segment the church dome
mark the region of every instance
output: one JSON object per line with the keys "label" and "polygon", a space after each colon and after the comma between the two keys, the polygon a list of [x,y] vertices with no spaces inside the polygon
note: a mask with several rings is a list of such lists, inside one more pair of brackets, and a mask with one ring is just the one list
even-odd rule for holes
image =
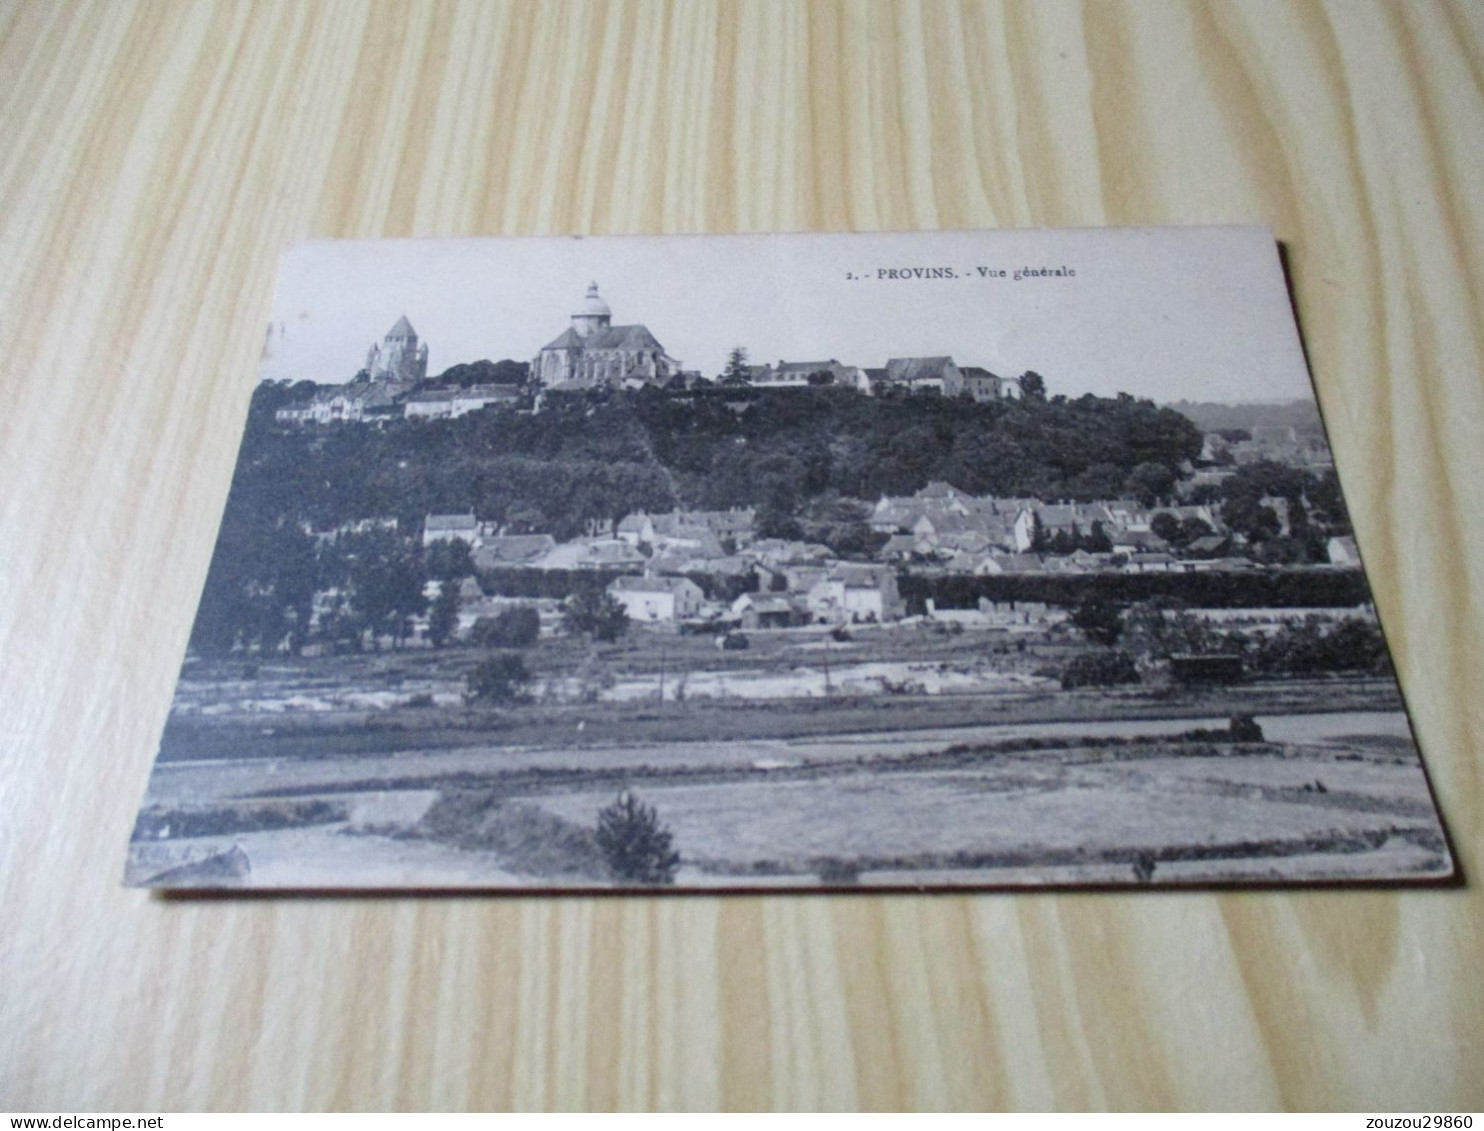
{"label": "church dome", "polygon": [[599,295],[597,282],[592,282],[589,286],[584,300],[579,311],[575,312],[576,316],[611,316],[611,310],[604,300]]}

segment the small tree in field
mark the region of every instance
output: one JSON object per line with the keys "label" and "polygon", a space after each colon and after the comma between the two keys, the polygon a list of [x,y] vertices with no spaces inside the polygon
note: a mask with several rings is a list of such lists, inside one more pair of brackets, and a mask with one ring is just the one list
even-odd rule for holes
{"label": "small tree in field", "polygon": [[1265,736],[1261,727],[1250,714],[1237,714],[1232,716],[1229,721],[1229,730],[1232,741],[1237,742],[1265,742]]}
{"label": "small tree in field", "polygon": [[470,633],[470,642],[481,646],[499,648],[525,648],[535,643],[540,634],[540,620],[537,610],[529,606],[519,606],[503,610],[494,617],[481,617],[477,619]]}
{"label": "small tree in field", "polygon": [[673,834],[660,823],[654,808],[643,804],[631,792],[623,791],[612,804],[600,810],[596,840],[615,879],[621,882],[655,885],[673,884],[680,854],[672,849]]}
{"label": "small tree in field", "polygon": [[1082,632],[1087,639],[1095,643],[1111,646],[1117,642],[1123,630],[1123,619],[1121,610],[1116,604],[1095,595],[1088,595],[1073,612],[1069,619],[1071,624]]}
{"label": "small tree in field", "polygon": [[522,658],[518,655],[506,653],[497,653],[482,661],[467,677],[468,697],[472,700],[502,705],[516,703],[521,699],[530,680],[530,675]]}
{"label": "small tree in field", "polygon": [[750,383],[751,371],[748,362],[748,357],[746,349],[739,346],[730,351],[726,367],[720,377],[720,384],[734,386],[744,386]]}
{"label": "small tree in field", "polygon": [[458,614],[459,596],[455,581],[445,580],[430,610],[428,618],[428,638],[435,647],[441,647],[454,637],[458,624]]}
{"label": "small tree in field", "polygon": [[628,628],[629,618],[624,605],[602,589],[584,588],[568,599],[563,608],[564,625],[569,633],[590,635],[594,641],[611,642],[618,640]]}
{"label": "small tree in field", "polygon": [[1083,687],[1107,687],[1140,682],[1138,670],[1131,656],[1123,651],[1107,650],[1079,655],[1066,665],[1061,674],[1061,684],[1064,690],[1072,690]]}

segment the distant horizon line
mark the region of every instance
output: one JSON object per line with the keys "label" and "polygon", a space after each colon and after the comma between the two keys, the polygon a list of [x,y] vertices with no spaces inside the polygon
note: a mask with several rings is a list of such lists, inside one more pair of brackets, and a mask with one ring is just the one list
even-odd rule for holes
{"label": "distant horizon line", "polygon": [[[1147,400],[1162,406],[1173,408],[1178,405],[1218,405],[1228,407],[1276,407],[1292,405],[1312,405],[1318,410],[1317,397],[1296,397],[1272,400],[1255,399],[1237,400],[1195,400],[1183,398],[1176,400],[1159,400],[1153,397],[1129,394],[1123,389],[1108,394],[1094,393],[1090,395],[1115,398],[1121,395],[1128,395]],[[357,375],[342,381],[322,382],[307,378],[298,379],[282,377],[260,376],[258,384],[269,384],[291,385],[307,382],[323,387],[351,384],[362,370]],[[472,362],[459,362],[447,368],[453,368],[458,365],[471,365],[483,360],[495,365],[500,362],[487,358],[482,358]],[[1047,399],[1062,395],[1072,400],[1073,394],[1056,392],[1048,390]],[[503,358],[498,360],[526,364],[530,363],[512,358]],[[792,392],[797,390],[783,390],[762,388],[766,391],[781,391]],[[425,378],[423,382],[436,382],[438,378]],[[1075,395],[1080,397],[1087,394],[1090,390]],[[1025,373],[1037,372],[1029,369]],[[712,381],[703,375],[702,379]]]}

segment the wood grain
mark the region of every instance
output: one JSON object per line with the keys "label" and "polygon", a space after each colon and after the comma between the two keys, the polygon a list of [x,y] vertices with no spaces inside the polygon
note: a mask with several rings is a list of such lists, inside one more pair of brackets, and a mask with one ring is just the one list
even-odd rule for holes
{"label": "wood grain", "polygon": [[1484,1108],[1484,948],[1479,890],[857,898],[163,900],[119,887],[123,848],[163,721],[224,500],[281,246],[297,238],[1244,222],[1270,223],[1285,242],[1312,365],[1384,619],[1463,868],[1481,867],[1484,632],[1484,15],[1470,3],[688,3],[37,2],[0,6],[0,988],[0,1107],[37,1110],[266,1108],[1275,1107],[1449,1111]]}

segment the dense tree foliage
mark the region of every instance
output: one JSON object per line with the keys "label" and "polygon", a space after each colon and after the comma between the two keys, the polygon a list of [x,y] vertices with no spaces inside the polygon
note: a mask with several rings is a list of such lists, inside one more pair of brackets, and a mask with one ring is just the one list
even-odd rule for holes
{"label": "dense tree foliage", "polygon": [[1201,435],[1180,415],[1132,398],[982,403],[928,396],[866,397],[845,389],[817,388],[784,392],[718,388],[679,394],[650,389],[628,394],[548,395],[540,414],[485,411],[453,420],[392,421],[380,429],[356,424],[299,429],[275,425],[271,409],[289,394],[283,386],[263,385],[259,390],[229,506],[259,528],[278,520],[323,530],[370,516],[395,516],[411,531],[427,513],[477,512],[484,519],[568,537],[641,508],[657,512],[679,505],[706,507],[754,505],[783,523],[821,495],[871,501],[883,494],[908,494],[939,478],[972,493],[1085,499],[1115,497],[1133,480],[1146,490],[1167,490],[1181,462],[1198,455]]}
{"label": "dense tree foliage", "polygon": [[467,677],[467,690],[470,700],[496,705],[504,705],[520,702],[530,681],[530,675],[522,657],[512,653],[496,653],[481,662]]}
{"label": "dense tree foliage", "polygon": [[1131,656],[1124,651],[1103,649],[1074,657],[1063,669],[1060,679],[1063,689],[1070,690],[1082,687],[1106,687],[1139,682],[1139,673]]}
{"label": "dense tree foliage", "polygon": [[285,644],[296,650],[307,628],[319,576],[313,539],[281,520],[255,525],[247,520],[248,516],[228,513],[223,522],[192,632],[191,646],[205,655],[223,655],[235,647],[273,649]]}
{"label": "dense tree foliage", "polygon": [[1123,614],[1116,604],[1096,594],[1092,594],[1082,601],[1073,611],[1069,619],[1073,626],[1080,630],[1089,641],[1110,646],[1116,643],[1123,630]]}
{"label": "dense tree foliage", "polygon": [[1092,596],[1124,604],[1158,598],[1172,598],[1194,607],[1221,608],[1353,608],[1372,599],[1364,574],[1359,569],[1272,569],[1266,570],[1163,573],[1015,574],[981,576],[908,574],[898,579],[899,591],[911,613],[921,613],[928,598],[941,608],[973,608],[981,598],[994,602],[1042,602],[1071,609]]}
{"label": "dense tree foliage", "polygon": [[1257,643],[1254,649],[1253,664],[1257,671],[1271,674],[1300,675],[1345,671],[1388,676],[1392,671],[1389,653],[1379,626],[1367,620],[1349,617],[1329,627],[1312,618],[1300,624],[1291,626]]}
{"label": "dense tree foliage", "polygon": [[425,555],[428,577],[442,581],[454,581],[472,575],[475,571],[468,544],[459,539],[443,539],[434,542],[426,548]]}
{"label": "dense tree foliage", "polygon": [[436,378],[436,385],[465,387],[490,384],[511,385],[522,385],[529,379],[530,363],[507,360],[496,361],[484,360],[455,365],[446,370]]}
{"label": "dense tree foliage", "polygon": [[540,635],[540,619],[536,609],[529,606],[519,606],[503,610],[494,617],[481,617],[475,622],[470,635],[470,642],[476,645],[499,648],[525,648],[535,643]]}
{"label": "dense tree foliage", "polygon": [[[1328,537],[1350,533],[1350,521],[1333,469],[1314,473],[1266,460],[1241,466],[1219,486],[1222,517],[1229,527],[1259,547],[1258,559],[1276,563],[1300,563],[1327,560],[1325,548]],[[1282,499],[1287,528],[1275,505]]]}
{"label": "dense tree foliage", "polygon": [[563,620],[569,632],[590,635],[594,641],[609,642],[617,640],[628,629],[629,617],[624,606],[604,590],[588,586],[572,595],[563,606]]}
{"label": "dense tree foliage", "polygon": [[[515,532],[547,532],[561,541],[603,528],[637,510],[756,507],[760,534],[822,541],[843,557],[869,558],[883,541],[867,525],[868,503],[883,494],[908,494],[941,479],[972,493],[1086,499],[1114,497],[1132,482],[1153,491],[1173,483],[1179,465],[1199,453],[1201,434],[1181,415],[1131,397],[988,403],[907,394],[870,397],[828,386],[783,392],[737,387],[547,395],[539,414],[487,410],[455,419],[388,420],[381,425],[284,426],[276,421],[276,410],[313,392],[313,386],[264,383],[256,392],[192,643],[203,652],[302,645],[316,591],[335,590],[340,602],[319,620],[325,634],[353,648],[365,634],[402,641],[413,617],[428,611],[422,588],[428,578],[453,581],[472,572],[466,547],[442,542],[424,551],[415,538],[427,513],[471,513]],[[520,362],[455,367],[442,377],[459,383],[515,379]],[[396,530],[364,528],[369,519],[396,521]],[[446,607],[438,611],[438,635],[450,630]],[[564,578],[560,583],[554,597],[573,592]]]}

